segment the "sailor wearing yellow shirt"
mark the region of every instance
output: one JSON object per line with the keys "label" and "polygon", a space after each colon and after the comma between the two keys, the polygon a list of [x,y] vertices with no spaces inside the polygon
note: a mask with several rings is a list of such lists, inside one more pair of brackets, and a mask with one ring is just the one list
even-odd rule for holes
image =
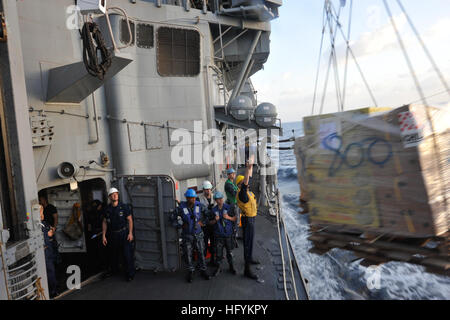
{"label": "sailor wearing yellow shirt", "polygon": [[257,214],[257,203],[255,195],[249,190],[249,180],[252,173],[254,157],[251,157],[246,165],[245,176],[240,175],[236,179],[236,183],[238,186],[238,190],[237,203],[241,211],[242,215],[243,240],[244,244],[244,255],[245,267],[244,276],[258,281],[258,276],[251,271],[250,266],[252,264],[257,264],[261,263],[253,258],[253,244],[255,232],[255,221]]}

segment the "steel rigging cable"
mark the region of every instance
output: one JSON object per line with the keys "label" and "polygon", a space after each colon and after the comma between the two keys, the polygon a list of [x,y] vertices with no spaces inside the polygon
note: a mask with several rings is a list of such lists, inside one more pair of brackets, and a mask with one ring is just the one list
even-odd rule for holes
{"label": "steel rigging cable", "polygon": [[[107,48],[105,42],[103,38],[100,30],[97,24],[93,22],[86,22],[83,27],[81,36],[83,41],[83,60],[88,73],[99,78],[102,81],[107,71],[111,65],[111,54]],[[100,53],[101,59],[100,63],[98,53]]]}

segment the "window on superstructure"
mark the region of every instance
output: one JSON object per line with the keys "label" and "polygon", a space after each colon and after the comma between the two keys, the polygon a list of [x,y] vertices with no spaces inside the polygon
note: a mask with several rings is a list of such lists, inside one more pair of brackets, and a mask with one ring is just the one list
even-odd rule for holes
{"label": "window on superstructure", "polygon": [[[128,43],[130,38],[129,35],[128,22],[124,19],[121,20],[120,29],[120,40],[123,44],[127,44]],[[131,45],[134,45],[135,41],[135,25],[134,23],[130,21],[130,25],[132,36],[133,37],[132,40]]]}
{"label": "window on superstructure", "polygon": [[158,67],[158,73],[162,76],[194,76],[199,74],[200,70],[200,36],[198,32],[194,30],[181,29],[165,27],[159,27],[157,36],[158,44],[157,57]]}

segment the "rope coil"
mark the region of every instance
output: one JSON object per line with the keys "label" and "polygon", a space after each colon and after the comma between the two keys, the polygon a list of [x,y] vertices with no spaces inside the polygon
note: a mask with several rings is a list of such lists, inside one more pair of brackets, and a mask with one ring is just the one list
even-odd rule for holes
{"label": "rope coil", "polygon": [[[83,47],[83,60],[87,70],[89,74],[97,77],[102,81],[107,71],[111,65],[111,54],[107,48],[104,40],[100,30],[97,24],[93,22],[86,22],[83,27],[82,31]],[[101,63],[99,60],[99,53],[101,57]]]}

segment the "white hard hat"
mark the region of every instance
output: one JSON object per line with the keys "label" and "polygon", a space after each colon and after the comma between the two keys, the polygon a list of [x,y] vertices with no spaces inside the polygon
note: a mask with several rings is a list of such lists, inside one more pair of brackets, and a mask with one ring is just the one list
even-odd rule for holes
{"label": "white hard hat", "polygon": [[212,182],[210,182],[206,180],[206,181],[203,182],[203,190],[208,189],[212,189],[213,187],[211,183]]}
{"label": "white hard hat", "polygon": [[119,192],[118,189],[117,189],[113,187],[112,189],[111,187],[108,193],[108,196],[114,193],[118,193]]}

